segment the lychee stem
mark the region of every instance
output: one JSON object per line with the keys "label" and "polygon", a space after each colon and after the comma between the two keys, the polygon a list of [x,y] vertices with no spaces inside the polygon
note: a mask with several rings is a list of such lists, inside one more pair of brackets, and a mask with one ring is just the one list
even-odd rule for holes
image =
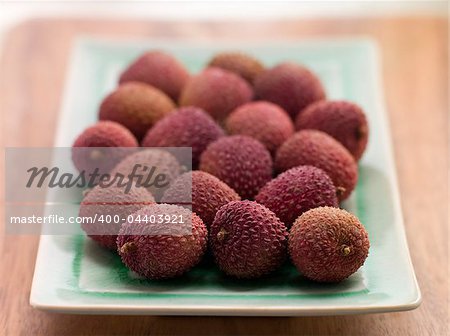
{"label": "lychee stem", "polygon": [[126,254],[131,253],[135,251],[137,247],[134,242],[127,242],[120,248],[120,252],[123,254]]}
{"label": "lychee stem", "polygon": [[346,245],[342,245],[341,248],[341,254],[344,256],[348,256],[351,252],[351,247]]}
{"label": "lychee stem", "polygon": [[359,140],[363,138],[366,134],[367,132],[367,128],[364,125],[360,126],[360,127],[356,129],[355,135],[357,140]]}
{"label": "lychee stem", "polygon": [[220,242],[222,242],[226,237],[228,233],[227,232],[224,228],[221,228],[219,232],[217,234],[217,240]]}
{"label": "lychee stem", "polygon": [[336,188],[336,194],[339,199],[342,195],[344,195],[344,194],[346,190],[344,187],[340,186],[339,186],[337,187]]}

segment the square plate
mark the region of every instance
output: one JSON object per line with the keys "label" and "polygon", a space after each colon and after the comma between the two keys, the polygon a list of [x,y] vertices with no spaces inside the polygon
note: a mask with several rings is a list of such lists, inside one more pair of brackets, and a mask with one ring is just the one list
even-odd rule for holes
{"label": "square plate", "polygon": [[56,142],[56,147],[69,147],[77,135],[87,126],[96,122],[98,107],[103,97],[116,86],[118,76],[124,67],[138,55],[148,49],[163,49],[175,55],[193,72],[199,71],[213,54],[220,50],[240,50],[253,54],[269,66],[285,60],[290,60],[305,64],[319,75],[325,86],[329,98],[351,100],[361,105],[367,113],[371,134],[368,148],[359,166],[360,178],[355,192],[343,206],[357,215],[368,230],[371,243],[370,254],[364,266],[355,274],[341,283],[328,285],[312,283],[299,276],[293,266],[287,265],[267,279],[241,282],[228,279],[207,265],[200,265],[181,278],[167,281],[148,281],[133,277],[121,262],[119,256],[98,247],[83,235],[65,236],[41,236],[30,300],[34,307],[47,310],[78,313],[181,315],[333,315],[397,311],[413,309],[420,304],[421,296],[410,258],[405,235],[389,132],[382,94],[377,47],[371,40],[361,39],[320,40],[257,44],[205,44],[155,40],[125,41],[85,38],[78,40],[74,47]]}

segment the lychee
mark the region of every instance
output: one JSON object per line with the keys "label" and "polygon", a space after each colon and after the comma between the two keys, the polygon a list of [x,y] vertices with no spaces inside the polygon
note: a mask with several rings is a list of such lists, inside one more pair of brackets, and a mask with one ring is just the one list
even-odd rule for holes
{"label": "lychee", "polygon": [[173,182],[164,194],[161,202],[181,205],[186,204],[192,206],[192,211],[198,215],[208,227],[210,227],[218,210],[224,205],[230,202],[240,200],[240,196],[230,187],[214,176],[206,172],[200,171],[191,171],[183,174]]}
{"label": "lychee", "polygon": [[152,86],[138,82],[127,82],[121,85],[104,99],[100,106],[99,115],[99,120],[109,120],[117,122],[123,125],[131,131],[139,141],[145,135],[146,131],[154,125],[158,121],[167,115],[175,109],[175,104],[168,96],[158,89]]}
{"label": "lychee", "polygon": [[145,207],[130,216],[130,220],[123,224],[117,239],[117,249],[125,265],[138,274],[148,279],[163,279],[176,277],[185,273],[200,261],[207,247],[207,230],[205,225],[199,217],[188,209],[180,206],[167,204],[153,204]]}
{"label": "lychee", "polygon": [[305,129],[316,129],[324,132],[332,136],[347,148],[350,153],[354,156],[356,160],[360,159],[367,145],[369,131],[367,121],[364,112],[360,107],[353,103],[345,101],[319,101],[308,106],[297,116],[296,127],[298,130]]}
{"label": "lychee", "polygon": [[162,91],[175,101],[177,101],[180,93],[190,76],[188,72],[182,64],[172,56],[161,51],[151,51],[145,53],[139,57],[132,63],[128,67],[121,75],[119,82],[120,84],[131,81],[143,82],[152,86]]}
{"label": "lychee", "polygon": [[287,254],[287,245],[288,233],[286,227],[276,216],[273,212],[258,203],[250,201],[234,201],[221,207],[216,216],[210,230],[210,243],[214,258],[220,269],[228,275],[238,278],[256,278],[267,274],[275,270],[283,264]]}
{"label": "lychee", "polygon": [[[92,173],[97,167],[100,174],[109,172],[119,161],[132,152],[132,148],[138,147],[138,142],[132,133],[127,129],[118,123],[109,121],[101,121],[86,129],[78,136],[73,145],[72,152],[72,160],[76,168],[81,172]],[[103,150],[104,146],[108,149]],[[125,147],[130,149],[121,149]]]}
{"label": "lychee", "polygon": [[224,69],[235,73],[243,78],[251,84],[253,84],[255,79],[264,69],[263,64],[255,58],[249,55],[239,52],[222,52],[215,55],[208,65],[211,67],[216,67]]}
{"label": "lychee", "polygon": [[205,112],[202,109],[194,107],[186,107],[176,110],[165,118],[161,120],[152,128],[148,131],[142,142],[142,147],[192,147],[192,167],[197,167],[201,154],[209,144],[224,135],[222,128]]}
{"label": "lychee", "polygon": [[336,189],[330,177],[321,169],[311,166],[298,166],[288,170],[266,184],[259,192],[255,199],[259,203],[265,206],[276,214],[287,227],[289,228],[297,217],[306,211],[321,206],[331,206],[336,207],[339,205],[336,193]]}
{"label": "lychee", "polygon": [[119,174],[134,181],[139,186],[143,186],[147,188],[158,202],[165,191],[182,172],[182,168],[174,155],[168,151],[161,149],[145,149],[128,156],[112,169],[111,175],[117,175]]}
{"label": "lychee", "polygon": [[370,245],[367,232],[357,217],[344,210],[332,207],[319,207],[306,212],[296,220],[290,231],[289,242],[289,252],[292,261],[300,273],[309,279],[320,282],[338,282],[344,280],[359,269],[367,258]]}
{"label": "lychee", "polygon": [[236,135],[221,138],[210,144],[203,153],[200,160],[200,169],[214,175],[232,188],[244,199],[251,199],[258,193],[259,189],[267,183],[272,177],[272,160],[270,154],[264,146],[259,141],[247,136]]}
{"label": "lychee", "polygon": [[137,211],[147,205],[154,203],[154,199],[150,193],[144,188],[140,188],[132,186],[128,191],[123,187],[116,185],[105,187],[97,186],[87,192],[84,197],[80,205],[79,212],[79,217],[84,219],[81,225],[82,229],[95,241],[102,246],[115,251],[117,250],[116,239],[123,220],[125,221],[127,216]]}
{"label": "lychee", "polygon": [[268,150],[274,155],[277,148],[294,133],[294,128],[293,123],[288,114],[279,106],[269,102],[261,101],[246,104],[239,107],[230,114],[226,121],[226,129],[231,134],[238,134],[250,136],[258,140],[265,145]]}
{"label": "lychee", "polygon": [[255,80],[255,94],[258,99],[270,101],[280,106],[294,119],[300,111],[310,104],[314,102],[325,98],[325,91],[318,77],[308,69],[295,63],[286,62],[278,65],[261,73]]}
{"label": "lychee", "polygon": [[356,186],[358,175],[357,165],[353,157],[343,145],[327,134],[323,132],[315,130],[303,130],[296,133],[284,143],[281,145],[276,154],[275,163],[275,167],[278,172],[282,172],[296,166],[307,165],[311,165],[321,169],[332,179],[337,191],[339,200],[341,201],[347,198]]}
{"label": "lychee", "polygon": [[184,87],[179,100],[180,106],[195,106],[201,108],[211,115],[215,119],[222,122],[232,110],[241,105],[250,101],[253,97],[253,91],[249,84],[243,79],[237,75],[229,71],[218,68],[212,67],[206,69],[199,74],[191,78]]}

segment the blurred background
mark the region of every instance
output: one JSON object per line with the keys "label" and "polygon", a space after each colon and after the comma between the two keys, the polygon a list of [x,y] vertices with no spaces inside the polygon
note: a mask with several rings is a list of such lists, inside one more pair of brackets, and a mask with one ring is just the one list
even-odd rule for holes
{"label": "blurred background", "polygon": [[0,37],[13,26],[26,20],[40,17],[51,18],[84,18],[122,19],[183,20],[225,20],[229,19],[238,20],[264,20],[306,18],[355,18],[379,16],[448,16],[448,1],[409,1],[405,0],[393,1],[378,0],[372,1],[252,1],[136,1],[95,1],[91,2],[81,1],[35,1],[0,1]]}

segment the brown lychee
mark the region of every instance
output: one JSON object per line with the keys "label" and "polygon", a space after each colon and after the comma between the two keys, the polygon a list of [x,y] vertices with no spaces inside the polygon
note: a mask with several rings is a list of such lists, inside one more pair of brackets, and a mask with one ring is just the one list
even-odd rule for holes
{"label": "brown lychee", "polygon": [[294,133],[294,127],[292,121],[287,113],[277,105],[269,102],[261,101],[244,104],[239,107],[230,114],[226,121],[226,128],[229,134],[237,134],[250,136],[258,140],[265,145],[265,147],[274,155],[278,147]]}
{"label": "brown lychee", "polygon": [[158,121],[167,115],[175,109],[175,104],[167,95],[158,89],[145,83],[137,82],[127,82],[121,85],[104,99],[100,106],[99,115],[99,120],[109,120],[117,122],[129,129],[136,137],[140,141],[148,129],[152,127]]}
{"label": "brown lychee", "polygon": [[296,166],[309,165],[322,169],[332,180],[338,193],[339,200],[344,200],[349,196],[356,186],[358,175],[358,167],[353,157],[343,145],[326,133],[316,130],[303,130],[296,133],[284,143],[281,145],[276,154],[275,163],[275,167],[278,172],[282,172]]}
{"label": "brown lychee", "polygon": [[177,101],[180,93],[190,76],[188,72],[184,66],[172,56],[159,50],[155,50],[147,52],[140,56],[133,62],[128,67],[121,75],[119,82],[120,84],[132,81],[142,82],[157,88],[165,93],[175,101]]}
{"label": "brown lychee", "polygon": [[191,78],[185,86],[181,94],[179,102],[180,106],[195,106],[201,108],[211,115],[215,119],[221,122],[227,117],[229,113],[239,106],[250,101],[253,97],[253,91],[249,84],[243,79],[232,72],[215,67],[211,67],[204,70],[199,74]]}
{"label": "brown lychee", "polygon": [[200,218],[189,210],[181,206],[165,204],[153,204],[145,207],[130,216],[128,221],[121,227],[117,241],[117,249],[125,265],[138,274],[148,279],[165,279],[180,276],[199,263],[207,247],[207,231],[206,227]]}
{"label": "brown lychee", "polygon": [[259,203],[265,206],[276,214],[289,229],[296,218],[306,211],[321,206],[331,206],[335,207],[339,206],[336,189],[330,177],[321,169],[311,166],[299,166],[290,169],[281,174],[266,184],[259,192],[255,199]]}
{"label": "brown lychee", "polygon": [[288,233],[285,226],[273,212],[258,203],[250,201],[234,201],[221,207],[216,216],[210,230],[210,236],[211,248],[216,262],[222,271],[231,276],[239,278],[257,278],[272,272],[282,265],[287,255],[287,243]]}
{"label": "brown lychee", "polygon": [[253,84],[255,79],[264,69],[264,65],[258,60],[250,55],[239,52],[222,52],[215,55],[208,65],[211,67],[216,67],[224,69],[235,73],[243,78],[251,84]]}
{"label": "brown lychee", "polygon": [[224,205],[230,202],[240,200],[240,196],[230,187],[216,177],[206,172],[200,171],[185,172],[171,184],[164,194],[162,202],[167,203],[183,205],[185,204],[192,207],[192,211],[198,215],[209,228],[218,210]]}
{"label": "brown lychee", "polygon": [[182,168],[176,157],[169,151],[161,149],[151,149],[145,149],[130,155],[124,159],[111,170],[111,175],[117,176],[121,175],[134,181],[137,185],[146,187],[154,197],[159,202],[164,192],[182,172]]}
{"label": "brown lychee", "polygon": [[200,165],[200,170],[207,172],[215,176],[224,182],[232,188],[244,199],[253,199],[261,187],[265,185],[272,177],[272,160],[270,154],[267,150],[259,141],[247,136],[236,135],[221,138],[210,144],[201,156]]}
{"label": "brown lychee", "polygon": [[117,250],[116,241],[121,225],[127,218],[127,216],[154,202],[154,198],[146,189],[133,186],[128,190],[116,184],[108,187],[97,186],[87,192],[86,193],[80,205],[79,213],[79,217],[83,219],[81,226],[88,236],[102,246],[115,251]]}
{"label": "brown lychee", "polygon": [[319,79],[315,74],[305,67],[294,63],[286,62],[278,65],[261,73],[255,80],[255,94],[258,99],[270,101],[282,107],[291,117],[294,120],[301,110],[313,102],[321,100],[325,98],[325,91]]}
{"label": "brown lychee", "polygon": [[298,130],[305,129],[316,129],[324,132],[330,135],[346,147],[356,160],[360,159],[367,145],[369,130],[367,121],[364,111],[357,105],[347,101],[320,101],[307,106],[298,116],[296,122],[296,127]]}
{"label": "brown lychee", "polygon": [[73,145],[72,152],[72,160],[76,168],[81,172],[89,174],[94,172],[97,167],[99,174],[108,173],[115,165],[127,155],[133,152],[133,148],[138,147],[138,142],[132,133],[120,124],[112,121],[101,121],[87,128],[78,136]]}
{"label": "brown lychee", "polygon": [[183,107],[175,111],[165,118],[161,120],[152,128],[148,131],[142,142],[143,147],[192,147],[192,166],[196,168],[199,162],[200,156],[209,144],[224,135],[222,128],[211,118],[211,116],[201,109],[194,107]]}
{"label": "brown lychee", "polygon": [[319,207],[306,212],[297,219],[291,229],[289,239],[289,252],[292,261],[300,273],[311,280],[322,282],[338,282],[345,279],[355,272],[362,266],[368,255],[370,245],[367,232],[357,217],[342,209],[331,207]]}

